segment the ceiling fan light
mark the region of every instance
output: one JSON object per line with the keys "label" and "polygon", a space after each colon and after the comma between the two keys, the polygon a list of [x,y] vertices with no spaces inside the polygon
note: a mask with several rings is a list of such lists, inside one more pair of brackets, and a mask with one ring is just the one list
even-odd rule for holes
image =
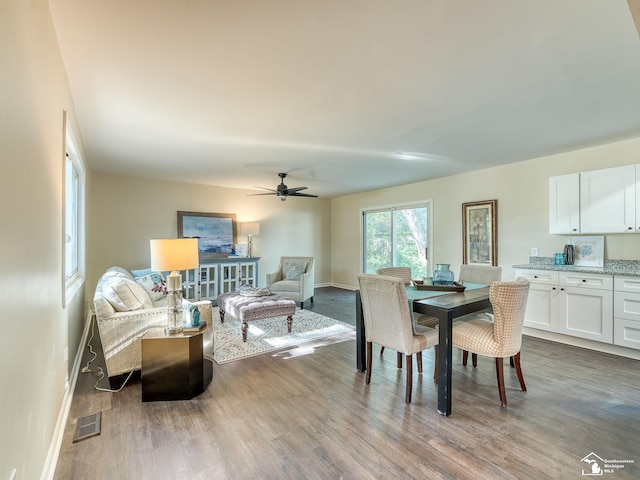
{"label": "ceiling fan light", "polygon": [[279,197],[281,201],[286,201],[287,196],[285,195],[278,195],[278,199]]}

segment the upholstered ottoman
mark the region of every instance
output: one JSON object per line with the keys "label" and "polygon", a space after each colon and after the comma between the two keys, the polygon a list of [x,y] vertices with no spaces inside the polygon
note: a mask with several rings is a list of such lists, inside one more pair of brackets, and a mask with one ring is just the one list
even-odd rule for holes
{"label": "upholstered ottoman", "polygon": [[277,295],[253,296],[246,296],[234,292],[231,292],[218,295],[217,300],[219,308],[221,324],[224,322],[225,313],[228,313],[242,322],[242,331],[243,341],[246,342],[248,325],[247,322],[257,320],[282,316],[287,316],[287,325],[288,333],[291,333],[292,323],[292,317],[296,309],[296,302],[291,299]]}

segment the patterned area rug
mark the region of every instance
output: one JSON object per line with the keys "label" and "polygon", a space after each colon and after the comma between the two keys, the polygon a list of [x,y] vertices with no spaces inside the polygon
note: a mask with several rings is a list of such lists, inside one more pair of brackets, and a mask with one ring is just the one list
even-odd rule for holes
{"label": "patterned area rug", "polygon": [[220,324],[219,310],[215,306],[212,311],[213,316],[214,352],[213,359],[218,365],[249,357],[311,342],[320,339],[355,332],[355,327],[347,323],[327,317],[311,311],[297,309],[293,318],[292,329],[291,333],[287,333],[287,326],[286,317],[277,317],[249,322],[246,342],[242,342],[241,322],[237,319],[226,313],[224,324]]}

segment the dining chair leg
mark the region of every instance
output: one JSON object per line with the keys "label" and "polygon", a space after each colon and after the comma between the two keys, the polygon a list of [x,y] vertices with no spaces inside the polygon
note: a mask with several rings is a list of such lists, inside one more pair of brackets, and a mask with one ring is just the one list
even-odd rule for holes
{"label": "dining chair leg", "polygon": [[497,379],[499,394],[502,406],[507,407],[507,402],[505,388],[504,380],[503,363],[503,358],[496,358],[496,369]]}
{"label": "dining chair leg", "polygon": [[515,356],[511,357],[514,362],[518,379],[520,383],[521,389],[521,390],[526,392],[527,391],[522,372],[521,367],[520,356],[520,352],[518,352]]}
{"label": "dining chair leg", "polygon": [[401,352],[397,352],[397,368],[400,369],[402,368],[403,361],[402,354]]}
{"label": "dining chair leg", "polygon": [[367,342],[366,345],[366,384],[370,384],[371,377],[372,359],[372,342]]}
{"label": "dining chair leg", "polygon": [[435,358],[434,365],[435,363],[434,370],[434,381],[437,385],[437,377],[438,365],[439,349],[439,345],[435,345],[434,348],[435,354]]}
{"label": "dining chair leg", "polygon": [[406,355],[406,385],[405,404],[411,404],[412,388],[412,355]]}
{"label": "dining chair leg", "polygon": [[477,355],[476,353],[472,353],[472,365],[474,368],[477,367]]}
{"label": "dining chair leg", "polygon": [[463,350],[463,357],[462,362],[463,366],[467,366],[468,358],[468,352],[467,350]]}
{"label": "dining chair leg", "polygon": [[423,367],[422,356],[422,352],[417,352],[416,356],[417,360],[418,373],[421,374],[423,373]]}
{"label": "dining chair leg", "polygon": [[510,367],[513,368],[515,367],[514,361],[514,357],[512,355],[510,358]]}

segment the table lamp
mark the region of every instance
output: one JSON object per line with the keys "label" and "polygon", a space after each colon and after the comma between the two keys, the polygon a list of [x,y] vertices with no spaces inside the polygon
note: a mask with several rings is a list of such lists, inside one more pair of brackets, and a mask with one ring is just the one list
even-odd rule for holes
{"label": "table lamp", "polygon": [[182,307],[182,278],[179,271],[197,268],[199,264],[198,251],[198,240],[194,238],[182,238],[178,239],[158,239],[150,240],[151,270],[160,272],[171,271],[167,279],[167,324],[166,333],[175,334],[183,331]]}
{"label": "table lamp", "polygon": [[246,235],[248,239],[248,257],[253,257],[252,246],[252,235],[260,235],[260,224],[257,222],[246,222],[240,224],[240,235]]}

